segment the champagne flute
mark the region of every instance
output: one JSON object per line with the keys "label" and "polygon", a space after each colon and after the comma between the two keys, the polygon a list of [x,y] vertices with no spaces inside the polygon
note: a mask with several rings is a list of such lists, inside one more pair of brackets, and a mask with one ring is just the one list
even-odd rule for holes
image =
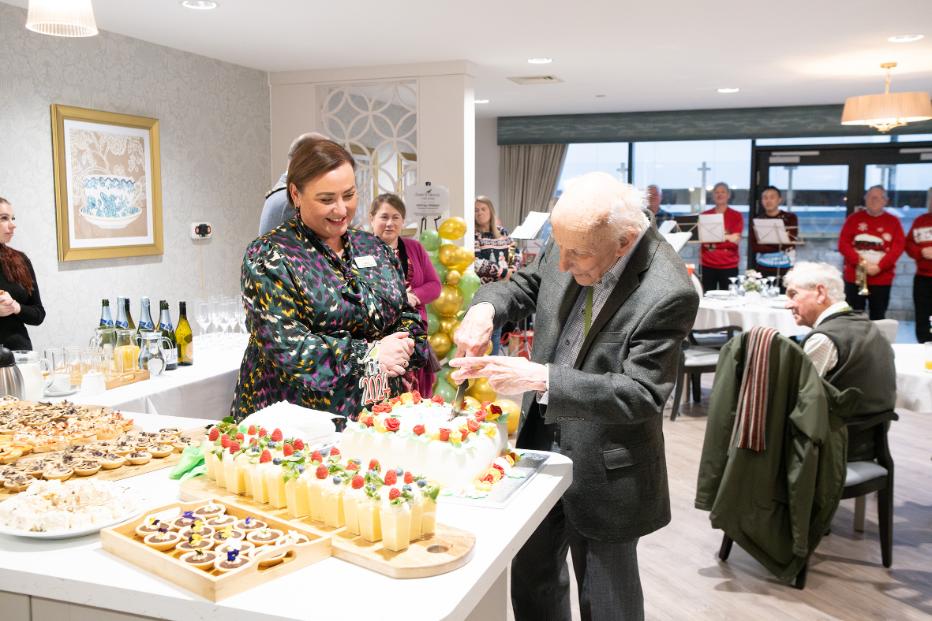
{"label": "champagne flute", "polygon": [[201,337],[205,338],[208,332],[208,329],[211,324],[210,309],[209,301],[203,300],[198,300],[195,305],[195,320],[200,329]]}

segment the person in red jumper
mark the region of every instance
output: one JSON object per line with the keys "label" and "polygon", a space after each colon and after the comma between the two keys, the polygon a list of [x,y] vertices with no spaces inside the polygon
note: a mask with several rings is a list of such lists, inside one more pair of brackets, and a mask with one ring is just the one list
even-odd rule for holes
{"label": "person in red jumper", "polygon": [[719,182],[713,188],[712,192],[714,207],[702,213],[706,215],[711,214],[723,214],[725,233],[725,241],[714,243],[702,243],[700,252],[701,276],[703,290],[708,291],[714,289],[727,290],[730,283],[728,278],[738,276],[739,252],[738,246],[744,226],[744,221],[741,214],[727,205],[732,195],[729,186],[723,182]]}
{"label": "person in red jumper", "polygon": [[[905,240],[902,227],[897,217],[885,211],[887,195],[882,185],[876,185],[869,188],[864,198],[866,208],[854,212],[847,217],[839,235],[838,247],[844,259],[845,300],[854,310],[863,311],[868,306],[870,320],[883,319],[888,308],[891,287],[895,274],[895,264],[904,250]],[[860,296],[855,270],[859,264],[866,270],[869,296]]]}
{"label": "person in red jumper", "polygon": [[914,279],[913,296],[915,312],[915,321],[917,342],[922,343],[932,340],[930,333],[930,315],[932,315],[932,196],[928,208],[929,212],[916,218],[906,238],[906,251],[909,256],[916,260],[917,266]]}

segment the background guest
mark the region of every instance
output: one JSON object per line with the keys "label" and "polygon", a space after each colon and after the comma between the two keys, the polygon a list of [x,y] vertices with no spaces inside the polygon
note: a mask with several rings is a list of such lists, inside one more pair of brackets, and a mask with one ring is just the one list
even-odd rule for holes
{"label": "background guest", "polygon": [[[259,235],[265,234],[295,216],[294,209],[289,202],[287,194],[287,169],[281,176],[277,184],[266,194],[265,201],[260,218]],[[299,135],[291,144],[287,155],[289,162],[300,145],[309,140],[327,139],[319,133],[312,132]]]}
{"label": "background guest", "polygon": [[312,139],[299,146],[290,161],[287,180],[289,201],[299,214],[249,245],[243,261],[241,281],[250,339],[242,361],[231,414],[239,420],[261,408],[281,400],[355,418],[364,404],[360,380],[374,361],[390,378],[393,395],[402,391],[401,378],[409,367],[420,367],[426,362],[426,334],[417,311],[409,304],[398,260],[392,251],[374,235],[348,227],[358,207],[353,158],[343,147],[329,140]]}
{"label": "background guest", "polygon": [[723,182],[718,182],[713,188],[712,195],[714,204],[713,208],[703,212],[703,215],[716,214],[722,214],[724,219],[725,241],[721,242],[701,244],[700,257],[702,286],[705,291],[716,289],[727,290],[730,284],[728,278],[738,276],[739,252],[738,245],[744,225],[743,218],[739,212],[729,207],[728,203],[731,198],[731,192],[729,186]]}
{"label": "background guest", "polygon": [[661,205],[662,197],[662,190],[655,184],[647,185],[647,208],[654,214],[654,222],[658,227],[665,221],[672,219],[673,215],[662,209]]}
{"label": "background guest", "polygon": [[[491,199],[485,196],[477,196],[475,203],[475,235],[474,246],[475,258],[474,269],[483,284],[508,280],[515,271],[518,259],[516,245],[505,228],[497,224],[495,210]],[[492,355],[497,355],[500,350],[502,329],[501,325],[492,335]]]}
{"label": "background guest", "polygon": [[[844,258],[845,299],[854,310],[863,311],[868,306],[870,320],[884,319],[889,302],[891,286],[895,276],[895,265],[905,248],[905,238],[899,219],[885,210],[888,199],[883,185],[874,185],[865,194],[865,209],[856,211],[847,217],[839,235],[838,248]],[[859,265],[866,271],[869,296],[860,296],[857,275],[857,269]]]}
{"label": "background guest", "polygon": [[932,340],[930,332],[930,315],[932,315],[932,191],[930,197],[927,213],[916,218],[906,238],[905,249],[909,256],[915,259],[917,265],[913,285],[913,298],[914,302],[916,334],[917,342],[922,343]]}
{"label": "background guest", "polygon": [[25,254],[9,247],[16,228],[14,211],[10,202],[0,196],[0,277],[0,343],[12,350],[32,350],[32,344],[25,325],[39,325],[44,321],[45,315],[33,266]]}
{"label": "background guest", "polygon": [[[773,244],[761,243],[758,239],[752,220],[749,232],[751,252],[754,254],[756,269],[765,276],[775,276],[779,280],[782,275],[795,264],[795,245]],[[795,241],[798,237],[798,219],[796,214],[780,209],[782,195],[779,189],[772,185],[764,188],[760,200],[762,212],[757,214],[754,218],[767,219],[781,219],[784,223],[789,239]],[[782,292],[784,288],[780,280],[780,287]]]}
{"label": "background guest", "polygon": [[[426,251],[417,240],[409,238],[400,238],[400,232],[404,226],[406,211],[404,203],[400,197],[391,193],[384,193],[375,198],[369,210],[370,224],[374,234],[389,246],[394,252],[399,261],[399,272],[406,285],[408,303],[419,311],[425,331],[427,323],[427,306],[439,296],[441,289],[441,283]],[[432,395],[434,373],[429,364],[412,372],[415,386],[422,396],[428,397]]]}

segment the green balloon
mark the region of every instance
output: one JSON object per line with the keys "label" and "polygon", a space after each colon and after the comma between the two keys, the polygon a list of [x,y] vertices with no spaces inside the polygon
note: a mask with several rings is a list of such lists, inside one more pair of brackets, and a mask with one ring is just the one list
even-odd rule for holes
{"label": "green balloon", "polygon": [[427,314],[427,319],[428,335],[432,335],[439,330],[439,320],[435,313],[428,307]]}
{"label": "green balloon", "polygon": [[431,261],[436,271],[438,276],[441,283],[445,282],[448,268],[441,263],[438,259],[432,259]]}
{"label": "green balloon", "polygon": [[476,292],[481,285],[481,281],[474,271],[468,270],[463,273],[459,282],[458,287],[462,295],[463,295],[465,304],[469,303]]}
{"label": "green balloon", "polygon": [[438,379],[433,391],[434,395],[439,395],[447,402],[452,402],[456,396],[456,389],[449,384],[446,380],[438,376]]}
{"label": "green balloon", "polygon": [[419,240],[426,250],[431,251],[437,251],[441,244],[441,239],[438,232],[434,230],[429,230],[425,229],[419,236]]}

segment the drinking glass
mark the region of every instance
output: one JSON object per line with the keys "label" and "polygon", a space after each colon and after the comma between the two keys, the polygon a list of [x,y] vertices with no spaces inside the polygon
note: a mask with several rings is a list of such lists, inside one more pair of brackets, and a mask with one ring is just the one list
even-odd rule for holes
{"label": "drinking glass", "polygon": [[207,334],[209,326],[211,325],[210,310],[209,302],[205,300],[200,300],[196,302],[195,309],[195,320],[201,331],[201,334]]}
{"label": "drinking glass", "polygon": [[737,286],[736,282],[738,277],[728,277],[730,282],[729,289],[729,293],[734,296],[737,296]]}

